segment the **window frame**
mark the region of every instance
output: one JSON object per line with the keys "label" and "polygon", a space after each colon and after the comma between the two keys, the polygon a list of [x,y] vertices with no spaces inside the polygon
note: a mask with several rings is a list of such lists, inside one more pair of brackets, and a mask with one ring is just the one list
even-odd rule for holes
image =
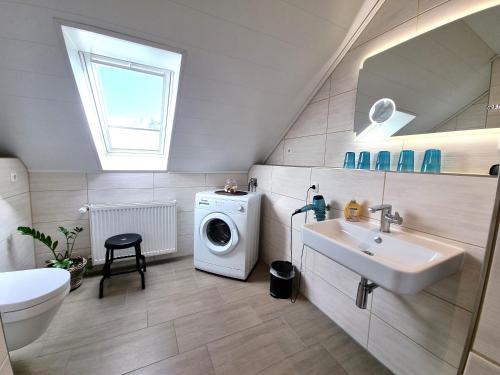
{"label": "window frame", "polygon": [[[100,125],[100,133],[108,155],[164,155],[165,151],[165,137],[167,129],[167,118],[169,114],[169,105],[172,93],[173,76],[174,72],[169,70],[142,64],[135,62],[83,51],[78,52],[83,69],[87,78],[89,87]],[[137,72],[161,77],[163,82],[160,130],[134,127],[114,125],[110,125],[106,117],[105,102],[100,79],[95,66],[99,64],[105,66]],[[159,132],[159,142],[158,149],[149,150],[147,149],[136,149],[116,148],[112,147],[112,138],[109,131],[110,128],[143,131]]]}
{"label": "window frame", "polygon": [[[78,22],[55,18],[60,39],[64,47],[64,53],[73,76],[74,82],[78,90],[95,153],[96,159],[102,171],[168,171],[173,154],[173,135],[175,131],[181,97],[181,83],[183,79],[186,60],[186,51],[180,48],[144,38],[140,36],[125,34]],[[108,153],[102,135],[100,122],[85,67],[80,58],[79,51],[87,52],[110,57],[127,61],[131,61],[168,70],[172,72],[164,138],[164,149],[162,154],[150,154],[142,152],[130,153]]]}

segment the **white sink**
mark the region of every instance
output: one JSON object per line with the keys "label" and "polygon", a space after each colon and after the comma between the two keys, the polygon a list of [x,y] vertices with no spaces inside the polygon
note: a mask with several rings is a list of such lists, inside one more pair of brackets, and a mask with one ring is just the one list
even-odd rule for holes
{"label": "white sink", "polygon": [[[343,219],[337,219],[307,224],[303,227],[303,243],[378,285],[390,291],[401,294],[411,294],[416,293],[436,282],[460,270],[463,262],[464,252],[462,248],[445,243],[426,236],[392,228],[390,233],[379,232],[379,226],[364,221],[355,223],[348,222]],[[380,236],[378,243],[374,240]]]}

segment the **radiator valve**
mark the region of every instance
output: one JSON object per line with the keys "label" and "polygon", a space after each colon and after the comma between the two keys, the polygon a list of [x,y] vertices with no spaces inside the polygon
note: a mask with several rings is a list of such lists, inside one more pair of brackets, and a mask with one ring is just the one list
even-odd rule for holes
{"label": "radiator valve", "polygon": [[89,211],[90,206],[87,204],[84,205],[78,209],[79,213],[84,214]]}

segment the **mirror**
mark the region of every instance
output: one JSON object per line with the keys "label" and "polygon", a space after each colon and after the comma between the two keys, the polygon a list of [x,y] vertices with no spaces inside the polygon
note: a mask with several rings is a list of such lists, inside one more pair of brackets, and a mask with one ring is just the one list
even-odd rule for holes
{"label": "mirror", "polygon": [[389,121],[393,116],[396,110],[395,102],[389,98],[382,98],[373,104],[370,109],[369,114],[369,120],[373,123],[380,124]]}
{"label": "mirror", "polygon": [[364,63],[359,76],[356,105],[354,130],[358,137],[381,138],[396,136],[500,127],[500,58],[500,6],[498,6],[469,16],[433,30],[367,59]]}

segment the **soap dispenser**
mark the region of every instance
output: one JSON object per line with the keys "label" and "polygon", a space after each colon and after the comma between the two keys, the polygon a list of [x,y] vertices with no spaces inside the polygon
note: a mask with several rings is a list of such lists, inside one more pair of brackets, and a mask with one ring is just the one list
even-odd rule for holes
{"label": "soap dispenser", "polygon": [[359,222],[360,221],[361,211],[361,206],[355,201],[357,200],[352,200],[345,206],[344,211],[344,216],[347,221],[355,222]]}

